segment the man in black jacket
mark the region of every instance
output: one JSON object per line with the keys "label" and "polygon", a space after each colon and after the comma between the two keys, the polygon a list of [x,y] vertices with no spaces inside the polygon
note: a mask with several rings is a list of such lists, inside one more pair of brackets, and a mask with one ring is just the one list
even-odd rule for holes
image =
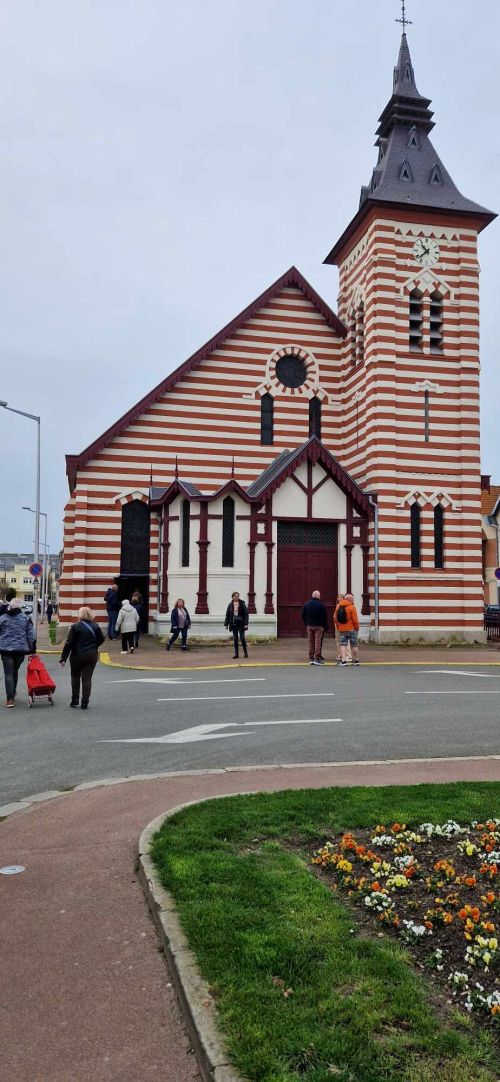
{"label": "man in black jacket", "polygon": [[106,605],[108,617],[108,637],[111,641],[116,638],[115,629],[118,615],[121,605],[118,592],[118,585],[114,582],[105,593],[104,598]]}
{"label": "man in black jacket", "polygon": [[305,603],[303,608],[302,617],[306,630],[308,640],[309,656],[309,664],[314,665],[320,665],[324,664],[321,654],[321,647],[323,635],[328,625],[327,611],[320,599],[320,591],[313,591],[311,599]]}

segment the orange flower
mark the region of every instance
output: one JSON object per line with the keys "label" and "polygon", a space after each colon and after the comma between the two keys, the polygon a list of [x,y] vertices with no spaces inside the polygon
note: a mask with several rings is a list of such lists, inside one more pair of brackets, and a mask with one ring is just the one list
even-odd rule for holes
{"label": "orange flower", "polygon": [[372,888],[371,886],[372,891],[380,891],[380,885],[378,881],[374,881],[372,884]]}
{"label": "orange flower", "polygon": [[428,920],[425,920],[424,923],[425,927],[429,929],[433,929],[433,925],[432,921]]}
{"label": "orange flower", "polygon": [[472,876],[467,876],[465,879],[465,883],[470,887],[476,885],[476,879],[475,875],[470,875]]}
{"label": "orange flower", "polygon": [[491,1014],[493,1015],[497,1015],[499,1012],[500,1014],[500,1005],[496,1004],[491,1009]]}

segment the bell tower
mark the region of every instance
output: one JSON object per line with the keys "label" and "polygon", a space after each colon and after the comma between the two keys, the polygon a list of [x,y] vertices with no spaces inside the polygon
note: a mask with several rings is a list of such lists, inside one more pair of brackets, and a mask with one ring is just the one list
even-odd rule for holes
{"label": "bell tower", "polygon": [[349,329],[344,348],[342,384],[343,422],[342,464],[364,489],[377,499],[379,566],[375,566],[375,522],[372,529],[370,577],[373,597],[378,592],[379,641],[462,639],[470,641],[483,638],[482,569],[480,519],[479,346],[479,269],[476,238],[497,215],[460,193],[429,138],[434,125],[431,101],[419,93],[406,34],[406,16],[403,8],[403,29],[391,96],[380,117],[376,143],[379,155],[369,183],[362,187],[358,211],[324,261],[339,266],[339,315]]}

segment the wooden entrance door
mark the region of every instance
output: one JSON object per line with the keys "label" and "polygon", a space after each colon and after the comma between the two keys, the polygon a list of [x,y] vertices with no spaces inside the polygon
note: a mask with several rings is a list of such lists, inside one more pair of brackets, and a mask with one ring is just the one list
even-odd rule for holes
{"label": "wooden entrance door", "polygon": [[301,616],[303,605],[311,596],[313,590],[319,589],[321,598],[327,608],[330,624],[337,593],[338,560],[337,547],[337,525],[332,523],[278,522],[277,594],[278,636],[302,636],[304,632]]}

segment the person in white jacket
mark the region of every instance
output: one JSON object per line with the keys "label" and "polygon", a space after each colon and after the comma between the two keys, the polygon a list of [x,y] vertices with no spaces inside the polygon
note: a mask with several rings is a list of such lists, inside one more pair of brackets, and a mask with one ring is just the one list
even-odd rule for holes
{"label": "person in white jacket", "polygon": [[122,645],[121,654],[134,653],[134,644],[136,632],[139,621],[139,615],[136,609],[133,607],[128,599],[123,599],[116,623],[116,632],[121,631]]}

